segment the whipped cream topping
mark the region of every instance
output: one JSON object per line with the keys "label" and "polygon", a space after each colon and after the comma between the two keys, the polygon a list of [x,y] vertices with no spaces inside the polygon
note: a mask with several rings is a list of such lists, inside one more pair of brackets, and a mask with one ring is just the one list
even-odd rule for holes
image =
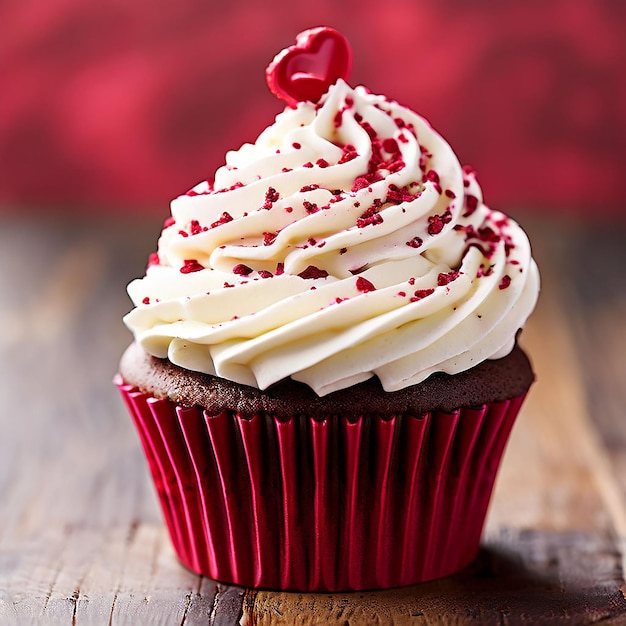
{"label": "whipped cream topping", "polygon": [[182,367],[264,389],[287,376],[307,384],[320,396],[376,376],[388,392],[421,382],[434,372],[459,373],[487,359],[502,358],[513,349],[516,334],[535,306],[539,290],[539,277],[526,235],[512,219],[487,207],[472,169],[462,167],[447,142],[419,115],[362,87],[353,89],[340,79],[317,104],[305,102],[283,112],[254,142],[226,154],[226,164],[217,170],[213,182],[205,181],[171,203],[171,212],[143,279],[134,280],[127,289],[135,307],[124,320],[144,350]]}

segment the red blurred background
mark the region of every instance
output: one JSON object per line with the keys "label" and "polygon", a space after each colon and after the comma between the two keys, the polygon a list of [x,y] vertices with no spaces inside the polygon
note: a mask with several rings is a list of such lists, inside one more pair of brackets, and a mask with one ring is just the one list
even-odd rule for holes
{"label": "red blurred background", "polygon": [[264,69],[277,51],[292,43],[300,30],[325,23],[341,30],[351,42],[355,58],[351,84],[363,84],[419,111],[450,141],[462,161],[476,167],[488,203],[499,208],[612,213],[625,210],[622,161],[626,154],[626,3],[622,0],[342,0],[252,2],[205,0],[151,2],[147,0],[111,0],[99,3],[74,0],[23,0],[0,3],[0,208],[37,208],[147,210],[165,214],[168,200],[208,177],[223,161],[224,152],[254,138],[283,107],[265,88]]}

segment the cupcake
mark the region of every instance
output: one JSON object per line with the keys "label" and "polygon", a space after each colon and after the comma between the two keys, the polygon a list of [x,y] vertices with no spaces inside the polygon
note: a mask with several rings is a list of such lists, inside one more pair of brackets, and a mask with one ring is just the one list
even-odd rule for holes
{"label": "cupcake", "polygon": [[344,37],[325,26],[304,32],[267,69],[267,85],[288,105],[255,141],[229,153],[215,175],[174,200],[144,277],[127,286],[135,308],[124,318],[135,339],[121,359],[117,383],[139,433],[174,547],[182,563],[195,572],[222,581],[255,588],[328,591],[378,589],[411,584],[453,574],[475,558],[494,481],[511,427],[535,376],[517,338],[538,297],[539,278],[526,235],[512,219],[486,206],[473,169],[462,166],[446,141],[419,115],[390,99],[347,84],[352,55]]}

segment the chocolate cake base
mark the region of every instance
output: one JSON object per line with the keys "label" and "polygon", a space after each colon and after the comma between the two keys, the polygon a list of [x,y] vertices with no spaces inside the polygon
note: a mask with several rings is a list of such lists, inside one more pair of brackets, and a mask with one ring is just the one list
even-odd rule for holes
{"label": "chocolate cake base", "polygon": [[321,417],[339,415],[349,418],[371,415],[382,417],[406,413],[419,415],[434,411],[450,412],[461,407],[475,407],[517,397],[527,392],[534,379],[532,367],[524,351],[516,344],[512,352],[502,359],[485,361],[467,371],[454,375],[435,373],[423,382],[395,392],[385,392],[376,376],[355,386],[320,397],[305,384],[289,379],[283,380],[264,391],[206,374],[190,371],[177,366],[165,359],[159,359],[145,353],[141,347],[134,343],[125,352],[120,363],[120,375],[126,383],[134,386],[144,393],[188,407],[200,406],[212,414],[227,409],[245,417],[261,413],[288,418],[301,414]]}

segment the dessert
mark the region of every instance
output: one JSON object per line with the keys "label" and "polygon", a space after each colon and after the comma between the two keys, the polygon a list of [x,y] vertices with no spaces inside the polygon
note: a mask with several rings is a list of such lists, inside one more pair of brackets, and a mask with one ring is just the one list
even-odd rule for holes
{"label": "dessert", "polygon": [[117,382],[137,425],[176,551],[186,566],[212,578],[247,586],[304,590],[349,590],[406,585],[453,573],[470,563],[476,553],[495,474],[513,421],[535,376],[516,338],[535,305],[540,282],[526,235],[512,219],[486,206],[473,169],[461,166],[449,145],[422,117],[395,102],[346,83],[351,64],[350,47],[335,30],[323,27],[303,32],[293,46],[279,54],[267,70],[268,86],[289,105],[255,141],[227,154],[225,166],[175,201],[145,275],[127,288],[136,307],[124,319],[136,338],[121,360]]}

